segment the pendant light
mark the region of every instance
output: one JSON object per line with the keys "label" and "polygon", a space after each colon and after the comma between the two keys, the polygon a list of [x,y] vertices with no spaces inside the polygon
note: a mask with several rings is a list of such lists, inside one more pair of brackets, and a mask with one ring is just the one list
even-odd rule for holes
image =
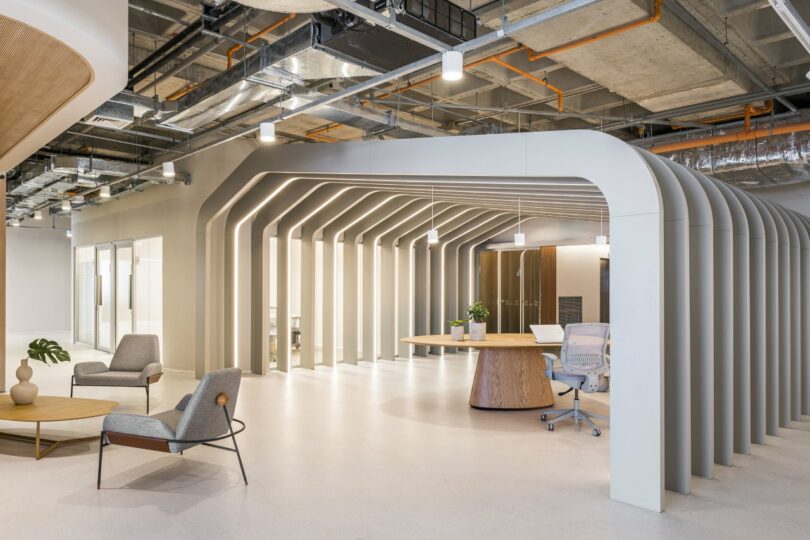
{"label": "pendant light", "polygon": [[17,218],[12,218],[10,221],[11,226],[14,227],[19,227],[20,225],[20,220]]}
{"label": "pendant light", "polygon": [[101,198],[110,198],[111,196],[111,189],[109,185],[103,185],[105,186],[101,186],[99,194]]}
{"label": "pendant light", "polygon": [[461,79],[463,75],[463,53],[459,51],[451,50],[443,53],[442,56],[442,78],[447,81],[456,81]]}
{"label": "pendant light", "polygon": [[41,210],[35,210],[33,214],[33,219],[36,220],[41,220],[43,219],[43,215]]}
{"label": "pendant light", "polygon": [[521,200],[519,197],[518,202],[518,231],[514,235],[514,246],[525,246],[526,240],[525,233],[521,233]]}
{"label": "pendant light", "polygon": [[66,237],[68,238],[72,238],[72,232],[71,230],[67,230],[66,233]]}
{"label": "pendant light", "polygon": [[438,231],[434,226],[434,203],[435,199],[434,194],[434,189],[432,185],[431,190],[431,229],[427,233],[427,242],[430,244],[434,244],[438,243],[439,239],[439,235]]}
{"label": "pendant light", "polygon": [[259,140],[264,143],[270,143],[276,141],[275,127],[275,123],[271,122],[260,122],[260,129]]}
{"label": "pendant light", "polygon": [[595,241],[596,245],[604,246],[608,244],[608,238],[603,233],[603,212],[600,208],[600,234],[596,237]]}
{"label": "pendant light", "polygon": [[163,177],[168,178],[175,178],[175,169],[174,164],[171,160],[166,162],[163,162],[162,167],[162,173]]}
{"label": "pendant light", "polygon": [[72,208],[72,207],[71,203],[69,199],[63,199],[61,203],[61,210],[64,212],[70,212]]}

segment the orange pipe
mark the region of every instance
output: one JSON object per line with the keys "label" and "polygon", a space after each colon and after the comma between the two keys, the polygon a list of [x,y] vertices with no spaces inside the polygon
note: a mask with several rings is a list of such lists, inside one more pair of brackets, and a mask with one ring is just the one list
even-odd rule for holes
{"label": "orange pipe", "polygon": [[730,134],[689,140],[654,146],[649,150],[657,154],[693,148],[716,145],[731,142],[738,142],[747,141],[770,136],[796,133],[810,131],[810,122],[803,122],[794,124],[742,131]]}
{"label": "orange pipe", "polygon": [[341,123],[336,122],[327,125],[323,127],[307,132],[305,136],[312,136],[317,135],[321,133],[327,132],[331,130],[341,126]]}
{"label": "orange pipe", "polygon": [[744,109],[745,127],[746,132],[751,129],[751,120],[752,116],[759,116],[770,113],[773,109],[773,101],[769,99],[763,107],[755,107],[751,104],[747,104]]}
{"label": "orange pipe", "polygon": [[[742,111],[700,119],[699,122],[705,124],[713,124],[747,118],[746,125],[746,129],[750,128],[750,118],[770,113],[773,108],[773,101],[768,99],[763,107],[755,107],[750,104],[746,105]],[[688,129],[688,126],[673,125],[672,128],[676,130],[684,129]]]}
{"label": "orange pipe", "polygon": [[521,75],[526,78],[544,86],[556,94],[557,94],[557,108],[559,112],[563,112],[563,103],[564,95],[562,90],[535,76],[518,68],[499,59],[495,59],[492,61],[512,71]]}
{"label": "orange pipe", "polygon": [[540,52],[529,55],[528,60],[533,61],[553,55],[607,38],[639,27],[658,22],[661,16],[661,8],[664,0],[655,0],[653,13],[650,17],[625,24],[566,44]]}
{"label": "orange pipe", "polygon": [[[297,14],[291,13],[278,21],[260,30],[246,39],[246,43],[252,43],[266,34],[278,28],[287,22],[295,18]],[[234,53],[243,48],[243,44],[235,44],[227,50],[227,67],[229,68],[232,66]]]}
{"label": "orange pipe", "polygon": [[198,87],[200,83],[196,83],[181,89],[173,93],[165,98],[169,101],[175,101],[183,97],[191,92]]}

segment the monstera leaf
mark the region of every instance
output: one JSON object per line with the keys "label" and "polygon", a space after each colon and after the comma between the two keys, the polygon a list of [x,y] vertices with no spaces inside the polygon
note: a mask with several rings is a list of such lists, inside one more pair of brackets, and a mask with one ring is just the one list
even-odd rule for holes
{"label": "monstera leaf", "polygon": [[61,362],[71,362],[70,354],[65,350],[55,341],[49,340],[44,338],[40,338],[33,341],[29,344],[29,348],[27,354],[30,359],[41,361],[47,365],[49,361],[54,364]]}

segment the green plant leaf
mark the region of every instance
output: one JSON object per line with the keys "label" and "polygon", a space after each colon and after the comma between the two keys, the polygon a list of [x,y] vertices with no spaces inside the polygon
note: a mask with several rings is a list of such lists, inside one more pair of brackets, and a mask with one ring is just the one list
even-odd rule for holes
{"label": "green plant leaf", "polygon": [[54,364],[61,362],[70,362],[71,358],[69,352],[64,349],[55,341],[43,338],[39,338],[32,341],[29,345],[27,354],[30,359],[40,361],[49,366],[49,361]]}

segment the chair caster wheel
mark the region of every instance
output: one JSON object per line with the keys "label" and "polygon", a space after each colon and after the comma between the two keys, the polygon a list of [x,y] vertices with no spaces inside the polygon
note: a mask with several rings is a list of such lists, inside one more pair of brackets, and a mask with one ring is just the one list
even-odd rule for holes
{"label": "chair caster wheel", "polygon": [[548,431],[554,431],[554,424],[548,424],[547,427]]}
{"label": "chair caster wheel", "polygon": [[593,429],[592,431],[592,435],[596,437],[600,436],[601,435],[601,431],[598,429]]}
{"label": "chair caster wheel", "polygon": [[547,420],[547,415],[545,414],[541,414],[540,419],[543,423],[544,422]]}

